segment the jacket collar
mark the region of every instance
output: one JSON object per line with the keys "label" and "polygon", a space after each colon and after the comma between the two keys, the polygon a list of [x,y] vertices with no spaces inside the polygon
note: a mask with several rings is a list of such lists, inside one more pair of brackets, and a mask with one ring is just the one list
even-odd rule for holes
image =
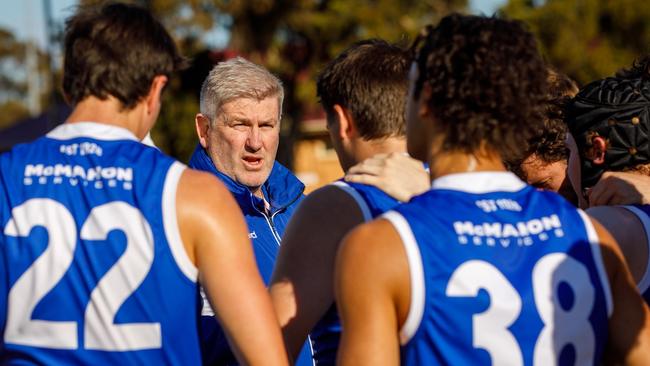
{"label": "jacket collar", "polygon": [[[271,206],[271,214],[290,205],[302,196],[305,187],[303,183],[295,177],[293,173],[285,167],[276,161],[274,164],[269,177],[262,187],[262,191],[264,196]],[[198,144],[189,161],[189,166],[192,168],[213,173],[223,182],[242,208],[252,205],[259,210],[264,207],[263,201],[259,198],[253,195],[247,187],[237,182],[222,172],[218,171],[210,157],[200,144]]]}

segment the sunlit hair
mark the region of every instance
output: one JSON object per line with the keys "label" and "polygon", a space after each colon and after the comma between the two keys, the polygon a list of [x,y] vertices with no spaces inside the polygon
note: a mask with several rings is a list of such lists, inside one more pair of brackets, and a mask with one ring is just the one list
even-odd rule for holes
{"label": "sunlit hair", "polygon": [[219,113],[222,106],[230,101],[241,98],[247,98],[261,101],[269,97],[277,96],[279,111],[278,120],[280,120],[284,93],[283,87],[280,80],[263,67],[253,63],[241,57],[237,57],[218,64],[211,70],[202,85],[200,95],[200,112],[213,122]]}
{"label": "sunlit hair", "polygon": [[519,155],[524,147],[521,142],[529,139],[543,122],[547,88],[546,67],[538,51],[534,36],[526,30],[522,22],[502,19],[452,14],[442,19],[436,27],[427,27],[418,38],[412,48],[419,73],[414,90],[417,99],[426,85],[430,93],[425,101],[432,113],[438,130],[444,137],[442,149],[474,153],[484,144],[503,157]]}
{"label": "sunlit hair", "polygon": [[548,85],[547,98],[548,100],[545,112],[545,120],[543,125],[528,141],[528,146],[522,157],[512,157],[506,160],[507,167],[524,180],[528,179],[521,166],[524,161],[533,154],[544,164],[549,164],[561,161],[566,161],[569,156],[569,152],[566,143],[567,124],[564,120],[565,116],[565,107],[578,92],[578,86],[572,79],[549,66],[547,75]]}
{"label": "sunlit hair", "polygon": [[408,87],[408,70],[410,62],[406,50],[400,47],[378,39],[371,39],[355,43],[330,62],[320,74],[317,81],[317,93],[329,119],[334,117],[334,105],[338,104],[349,111],[360,134],[365,139],[378,139],[405,135],[405,100]]}
{"label": "sunlit hair", "polygon": [[154,77],[158,75],[170,76],[176,71],[184,67],[186,62],[180,55],[171,37],[162,25],[145,9],[134,5],[110,3],[104,6],[85,6],[66,21],[64,44],[65,48],[63,84],[63,90],[69,103],[75,105],[87,97],[93,96],[103,100],[111,96],[120,101],[123,108],[129,111],[148,94]]}

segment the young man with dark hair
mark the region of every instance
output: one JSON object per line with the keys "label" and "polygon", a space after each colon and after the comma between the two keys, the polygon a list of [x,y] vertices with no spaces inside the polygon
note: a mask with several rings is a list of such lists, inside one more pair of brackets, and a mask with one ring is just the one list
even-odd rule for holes
{"label": "young man with dark hair", "polygon": [[506,166],[523,180],[535,187],[560,193],[572,202],[577,203],[577,198],[565,174],[569,155],[568,149],[566,145],[567,130],[564,118],[564,108],[567,103],[578,91],[576,83],[567,76],[548,67],[547,74],[547,104],[544,115],[544,124],[527,143],[527,148],[522,156],[506,159]]}
{"label": "young man with dark hair", "polygon": [[201,361],[197,328],[199,312],[197,280],[202,284],[242,363],[262,365],[287,365],[281,337],[269,299],[255,265],[243,218],[227,190],[211,175],[193,171],[140,141],[153,126],[159,114],[162,89],[182,61],[173,41],[161,24],[142,8],[121,4],[83,8],[65,23],[64,91],[74,108],[66,122],[35,142],[18,146],[0,157],[0,255],[3,265],[0,274],[0,323],[4,331],[0,351],[3,363],[38,364],[197,364]]}
{"label": "young man with dark hair", "polygon": [[[352,228],[394,207],[398,201],[373,186],[345,182],[339,180],[310,194],[298,208],[286,230],[274,272],[270,289],[275,309],[281,324],[289,352],[295,354],[309,332],[317,365],[334,365],[341,331],[333,296],[333,282],[334,260],[341,239]],[[406,150],[404,115],[404,101],[407,87],[408,55],[404,49],[380,40],[366,40],[354,44],[331,61],[320,74],[317,81],[317,92],[326,113],[329,133],[343,171],[348,171],[352,165],[379,154],[392,154],[406,165],[413,164],[413,159],[403,156]],[[421,162],[415,162],[412,174],[426,174]]]}
{"label": "young man with dark hair", "polygon": [[604,361],[643,365],[650,363],[650,313],[636,290],[615,242],[602,227],[554,193],[535,190],[504,169],[502,158],[522,153],[522,140],[528,140],[543,123],[546,87],[545,67],[533,37],[520,22],[481,17],[450,15],[423,34],[410,77],[410,89],[407,101],[407,144],[410,155],[429,161],[432,189],[387,213],[382,218],[359,226],[344,239],[336,261],[335,291],[344,330],[338,360],[341,365],[384,365],[493,364],[536,365],[565,363],[596,365]]}

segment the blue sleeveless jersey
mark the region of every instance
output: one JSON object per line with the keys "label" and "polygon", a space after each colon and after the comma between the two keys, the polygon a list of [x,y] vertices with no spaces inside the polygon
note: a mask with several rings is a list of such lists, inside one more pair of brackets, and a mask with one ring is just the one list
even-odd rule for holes
{"label": "blue sleeveless jersey", "polygon": [[[629,206],[622,206],[630,211],[636,215],[641,222],[646,233],[646,245],[650,246],[650,205],[631,205]],[[647,258],[647,266],[644,274],[642,278],[637,285],[638,290],[642,295],[646,303],[650,305],[650,249],[649,251],[649,258]]]}
{"label": "blue sleeveless jersey", "polygon": [[402,365],[600,365],[608,328],[608,318],[611,313],[611,295],[595,231],[586,215],[554,193],[542,192],[527,186],[511,173],[483,172],[447,175],[434,181],[432,190],[385,214],[401,237],[409,263],[411,297],[409,313],[400,332]]}
{"label": "blue sleeveless jersey", "polygon": [[33,143],[20,145],[0,157],[0,325],[3,332],[0,354],[2,364],[109,364],[116,365],[173,364],[184,365],[201,363],[196,324],[199,313],[197,271],[184,251],[176,221],[176,188],[184,166],[153,148],[142,145],[128,130],[95,123],[63,124]]}
{"label": "blue sleeveless jersey", "polygon": [[[335,304],[333,304],[322,318],[316,325],[310,334],[314,356],[315,363],[319,366],[326,366],[335,365],[336,361],[336,356],[339,344],[341,331],[341,326]],[[339,180],[332,184],[343,190],[355,199],[364,216],[364,221],[368,221],[397,206],[399,202],[376,187],[362,184],[350,183]]]}

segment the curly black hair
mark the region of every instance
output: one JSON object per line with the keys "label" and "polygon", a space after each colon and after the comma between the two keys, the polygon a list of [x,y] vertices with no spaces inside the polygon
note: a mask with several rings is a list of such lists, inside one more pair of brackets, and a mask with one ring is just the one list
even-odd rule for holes
{"label": "curly black hair", "polygon": [[520,155],[525,145],[521,141],[527,141],[541,126],[546,106],[546,66],[537,49],[535,38],[520,21],[454,14],[444,17],[435,28],[430,27],[413,46],[414,51],[422,39],[423,44],[415,56],[419,74],[413,94],[417,100],[425,84],[431,89],[430,97],[425,101],[433,113],[441,131],[445,137],[443,145],[444,149],[475,153],[484,142],[503,157]]}
{"label": "curly black hair", "polygon": [[565,107],[578,92],[578,86],[571,78],[566,75],[559,72],[550,66],[547,71],[547,79],[548,83],[547,98],[548,101],[545,110],[545,119],[541,129],[537,130],[535,134],[528,140],[526,149],[522,156],[514,157],[505,160],[506,166],[523,180],[527,180],[527,177],[521,166],[524,161],[533,154],[545,164],[549,164],[568,159],[569,153],[566,143],[566,138],[567,128],[565,120]]}

